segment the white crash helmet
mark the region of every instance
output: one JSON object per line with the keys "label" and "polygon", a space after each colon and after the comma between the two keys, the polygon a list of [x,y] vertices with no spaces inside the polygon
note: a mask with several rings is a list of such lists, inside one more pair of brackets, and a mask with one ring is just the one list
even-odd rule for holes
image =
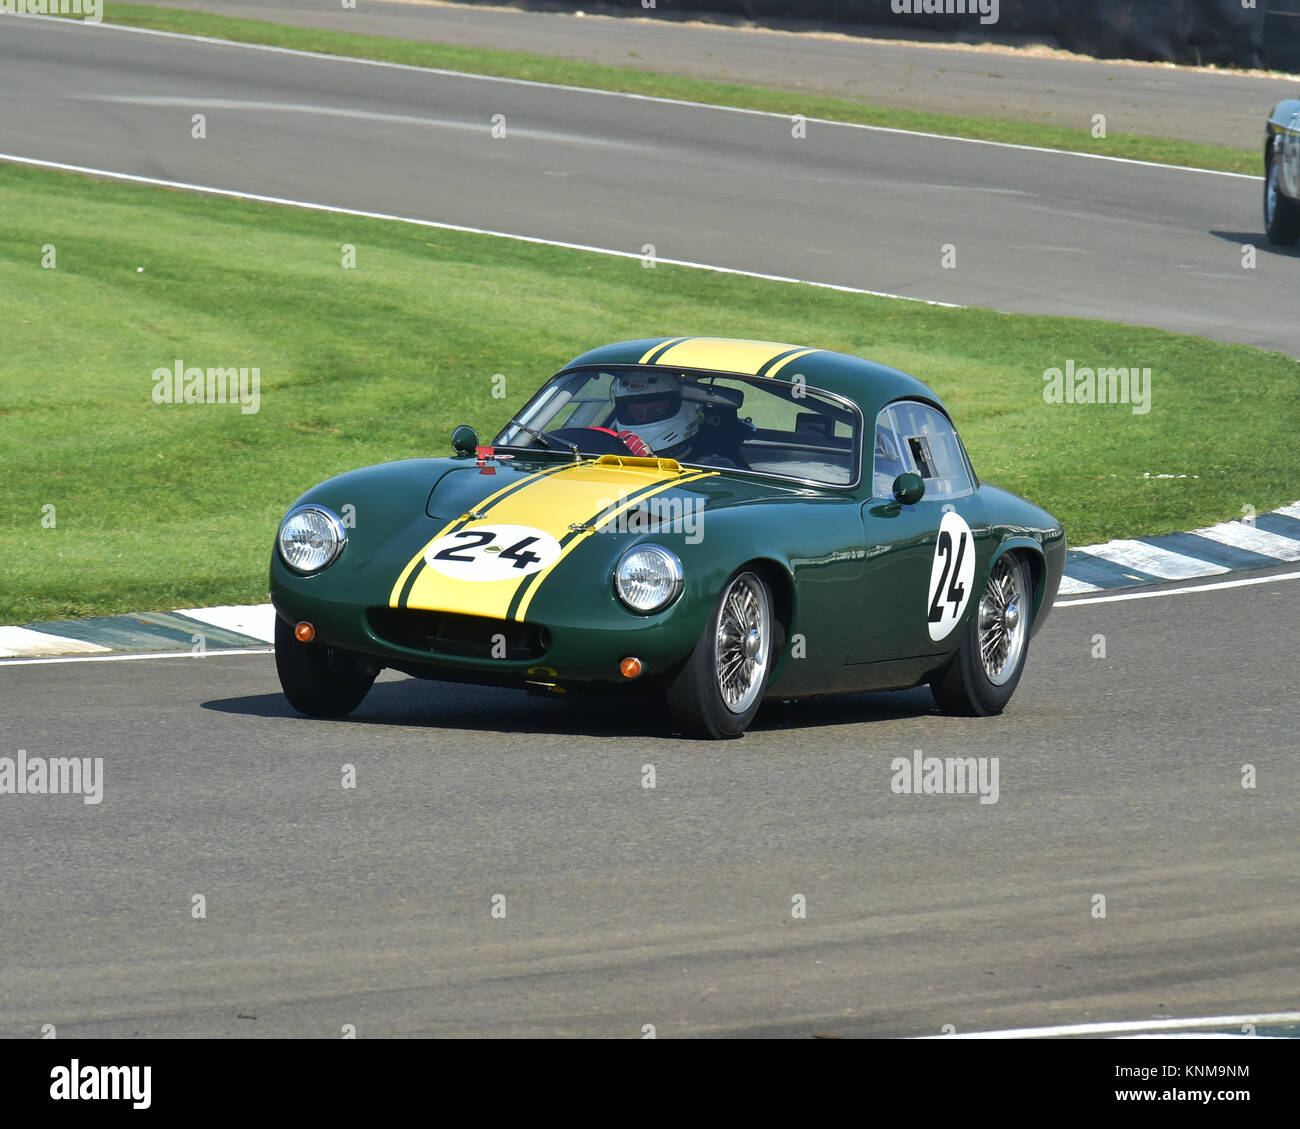
{"label": "white crash helmet", "polygon": [[699,430],[702,413],[701,404],[683,400],[681,377],[656,373],[621,375],[614,380],[611,390],[615,413],[611,426],[617,431],[631,431],[641,438],[658,457],[680,457],[689,452],[689,442]]}

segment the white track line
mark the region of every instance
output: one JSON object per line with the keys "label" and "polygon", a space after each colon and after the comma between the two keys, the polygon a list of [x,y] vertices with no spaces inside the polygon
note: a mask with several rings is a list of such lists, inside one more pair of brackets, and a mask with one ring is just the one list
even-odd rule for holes
{"label": "white track line", "polygon": [[1290,572],[1268,576],[1210,583],[1156,592],[1148,592],[1142,591],[1056,602],[1053,608],[1065,608],[1082,605],[1154,598],[1264,584],[1281,581],[1300,579],[1300,572]]}
{"label": "white track line", "polygon": [[1175,1018],[1141,1021],[1129,1021],[1012,1029],[945,1035],[929,1035],[919,1037],[926,1039],[1011,1039],[1064,1037],[1082,1035],[1102,1035],[1138,1032],[1183,1031],[1193,1028],[1206,1029],[1210,1028],[1300,1024],[1300,1012],[1271,1013],[1182,1019]]}
{"label": "white track line", "polygon": [[[450,119],[368,111],[327,105],[218,98],[169,96],[73,95],[78,100],[102,103],[204,109],[229,109],[336,117],[352,120],[385,122],[422,127],[453,130],[482,135],[485,131],[483,124]],[[618,149],[644,154],[647,148],[644,144],[599,137],[521,127],[511,129],[510,137],[525,140]]]}
{"label": "white track line", "polygon": [[[644,260],[644,254],[449,223],[302,201],[57,162],[0,153],[0,161],[35,167],[45,168],[259,203],[271,204],[333,214],[404,223],[429,228],[508,239],[531,244],[581,251],[625,259]],[[838,292],[913,302],[939,307],[958,309],[969,308],[955,304],[853,287],[756,272],[704,263],[655,256],[654,263],[824,289]]]}
{"label": "white track line", "polygon": [[[776,119],[788,124],[791,114],[556,83],[550,83],[323,53],[188,34],[102,23],[82,25],[112,31],[158,36],[211,45],[263,51],[305,58],[371,66],[487,82],[553,90]],[[804,120],[813,124],[882,133],[1111,162],[1151,168],[1260,181],[1260,176],[1045,147],[810,117]],[[51,16],[24,15],[13,18],[50,21],[59,25],[77,22]],[[787,94],[796,113],[799,94],[776,91]]]}
{"label": "white track line", "polygon": [[0,660],[0,667],[9,666],[89,662],[132,661],[152,659],[177,659],[200,658],[255,654],[261,655],[274,653],[274,647],[253,648],[211,649],[200,652],[181,650],[170,652],[146,653],[114,653],[99,655],[68,656],[24,659],[8,659]]}

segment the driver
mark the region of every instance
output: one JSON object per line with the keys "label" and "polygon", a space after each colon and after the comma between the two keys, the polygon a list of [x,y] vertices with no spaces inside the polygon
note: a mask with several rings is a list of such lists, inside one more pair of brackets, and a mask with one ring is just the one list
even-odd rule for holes
{"label": "driver", "polygon": [[631,432],[657,457],[681,459],[690,455],[690,441],[699,431],[703,409],[701,404],[684,400],[682,393],[682,378],[671,375],[649,373],[619,376],[614,381],[610,392],[616,412],[610,426],[623,437],[623,432]]}

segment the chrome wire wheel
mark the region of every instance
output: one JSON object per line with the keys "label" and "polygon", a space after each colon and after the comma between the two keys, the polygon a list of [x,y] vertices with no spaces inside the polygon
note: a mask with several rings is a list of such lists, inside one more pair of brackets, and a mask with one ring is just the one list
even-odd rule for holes
{"label": "chrome wire wheel", "polygon": [[771,655],[772,613],[766,587],[755,574],[747,572],[734,578],[727,587],[720,604],[715,631],[714,670],[720,696],[727,710],[734,714],[744,714],[752,705],[764,686]]}
{"label": "chrome wire wheel", "polygon": [[986,675],[993,685],[1003,685],[1017,672],[1026,643],[1029,619],[1028,593],[1026,589],[1023,570],[1005,555],[998,560],[981,599],[978,611],[978,638],[981,661]]}

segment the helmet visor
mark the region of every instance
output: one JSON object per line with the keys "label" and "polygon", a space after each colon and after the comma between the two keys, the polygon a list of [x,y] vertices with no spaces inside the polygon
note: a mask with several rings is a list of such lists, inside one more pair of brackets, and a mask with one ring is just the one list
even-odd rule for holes
{"label": "helmet visor", "polygon": [[623,396],[615,398],[615,414],[619,423],[631,427],[660,422],[676,415],[681,407],[682,399],[680,393],[657,392],[649,395]]}

